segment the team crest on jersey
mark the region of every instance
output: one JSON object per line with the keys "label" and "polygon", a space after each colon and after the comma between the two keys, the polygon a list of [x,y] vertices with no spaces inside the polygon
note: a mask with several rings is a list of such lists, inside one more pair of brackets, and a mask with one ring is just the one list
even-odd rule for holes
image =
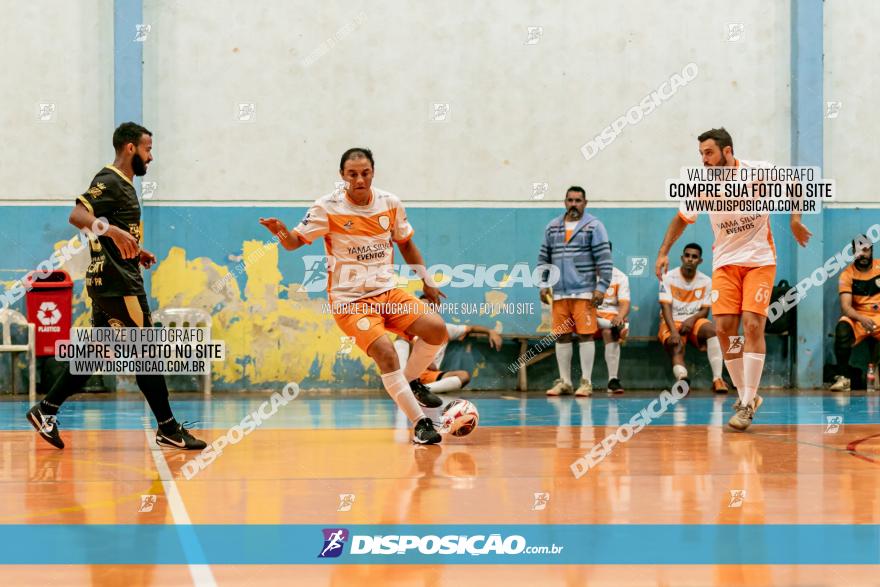
{"label": "team crest on jersey", "polygon": [[108,321],[110,327],[115,328],[123,328],[125,327],[124,322],[118,319],[114,318],[110,318]]}
{"label": "team crest on jersey", "polygon": [[695,290],[694,294],[697,299],[702,299],[703,295],[703,288],[698,288],[700,289]]}
{"label": "team crest on jersey", "polygon": [[386,216],[382,215],[378,219],[379,224],[383,230],[387,230],[389,228],[390,224],[390,219]]}
{"label": "team crest on jersey", "polygon": [[94,186],[88,189],[88,193],[93,199],[97,199],[98,197],[102,195],[103,190],[107,187],[102,183],[98,183]]}
{"label": "team crest on jersey", "polygon": [[343,228],[347,230],[351,230],[353,227],[353,221],[349,220],[343,226]]}
{"label": "team crest on jersey", "polygon": [[879,289],[880,287],[880,278],[879,276],[876,280],[875,278],[875,284]]}

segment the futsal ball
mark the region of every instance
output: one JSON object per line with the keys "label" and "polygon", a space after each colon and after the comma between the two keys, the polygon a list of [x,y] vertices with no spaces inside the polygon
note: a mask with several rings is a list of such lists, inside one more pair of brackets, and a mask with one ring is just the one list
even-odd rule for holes
{"label": "futsal ball", "polygon": [[441,430],[454,436],[460,437],[468,435],[477,427],[479,420],[479,414],[475,405],[467,400],[460,399],[456,399],[445,406],[442,412],[442,425]]}

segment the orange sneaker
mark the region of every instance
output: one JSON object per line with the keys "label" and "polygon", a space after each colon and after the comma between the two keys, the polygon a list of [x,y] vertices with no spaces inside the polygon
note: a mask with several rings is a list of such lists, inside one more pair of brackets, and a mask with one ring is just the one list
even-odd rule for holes
{"label": "orange sneaker", "polygon": [[716,393],[728,393],[729,390],[725,382],[722,378],[718,378],[713,381],[712,387],[712,391]]}

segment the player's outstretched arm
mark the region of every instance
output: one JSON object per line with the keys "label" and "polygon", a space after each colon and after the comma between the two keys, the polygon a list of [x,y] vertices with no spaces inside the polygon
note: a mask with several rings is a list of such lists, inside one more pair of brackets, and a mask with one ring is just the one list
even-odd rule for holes
{"label": "player's outstretched arm", "polygon": [[658,279],[662,279],[663,275],[667,272],[669,263],[668,254],[671,248],[680,237],[687,225],[687,224],[677,213],[670,223],[658,253],[655,265],[655,272]]}
{"label": "player's outstretched arm", "polygon": [[411,237],[407,241],[398,243],[398,247],[404,259],[410,266],[414,268],[423,281],[423,292],[429,303],[436,306],[441,305],[441,298],[446,298],[445,294],[433,285],[433,281],[426,271],[423,256]]}
{"label": "player's outstretched arm", "polygon": [[800,246],[805,248],[812,234],[801,221],[801,214],[792,214],[790,222],[791,229],[794,237]]}
{"label": "player's outstretched arm", "polygon": [[277,238],[279,242],[286,250],[291,251],[295,250],[303,244],[301,240],[291,233],[283,222],[276,218],[264,218],[260,217],[259,222]]}

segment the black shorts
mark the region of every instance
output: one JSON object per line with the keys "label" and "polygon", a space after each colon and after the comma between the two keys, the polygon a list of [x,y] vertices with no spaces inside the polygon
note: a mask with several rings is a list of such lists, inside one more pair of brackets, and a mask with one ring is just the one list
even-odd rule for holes
{"label": "black shorts", "polygon": [[135,296],[92,297],[92,327],[148,327],[152,326],[148,302],[146,294]]}

